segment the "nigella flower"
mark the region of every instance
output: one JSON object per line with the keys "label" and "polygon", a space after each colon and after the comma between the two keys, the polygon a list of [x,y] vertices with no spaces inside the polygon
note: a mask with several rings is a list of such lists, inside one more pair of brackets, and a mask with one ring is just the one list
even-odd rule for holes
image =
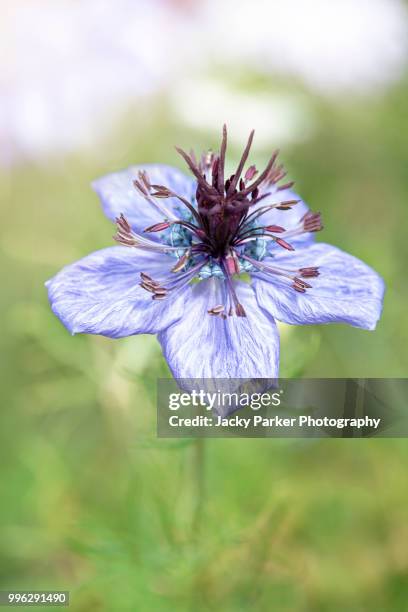
{"label": "nigella flower", "polygon": [[279,365],[279,338],[275,320],[291,324],[308,324],[338,322],[373,330],[381,313],[384,288],[382,279],[364,263],[332,246],[314,241],[314,233],[322,229],[320,214],[312,212],[291,190],[293,182],[282,184],[285,174],[275,151],[262,173],[254,165],[246,166],[253,138],[253,131],[233,176],[225,176],[227,131],[224,125],[220,154],[206,153],[199,159],[178,149],[192,173],[193,179],[170,167],[150,165],[132,168],[97,179],[93,185],[101,200],[105,214],[117,224],[116,240],[120,245],[98,251],[66,267],[47,283],[52,309],[71,333],[93,333],[115,338],[144,333],[157,334],[170,369],[176,378],[277,378]]}

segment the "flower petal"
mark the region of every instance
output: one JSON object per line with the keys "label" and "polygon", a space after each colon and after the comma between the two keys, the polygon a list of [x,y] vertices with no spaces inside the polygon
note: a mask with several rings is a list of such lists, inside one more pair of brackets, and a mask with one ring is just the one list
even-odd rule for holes
{"label": "flower petal", "polygon": [[[255,212],[258,208],[269,205],[291,200],[300,200],[297,204],[287,210],[277,210],[276,208],[268,211],[256,221],[261,225],[277,225],[289,230],[295,227],[304,215],[310,210],[306,204],[296,193],[289,189],[279,191],[276,187],[272,187],[270,195],[251,208],[249,212]],[[306,244],[315,240],[315,234],[309,232],[287,239],[294,244]],[[275,247],[274,242],[269,243],[271,249]],[[285,239],[285,232],[279,235]]]}
{"label": "flower petal", "polygon": [[159,340],[162,346],[164,355],[175,378],[205,379],[210,378],[274,378],[278,377],[279,361],[279,337],[274,318],[257,305],[253,290],[249,284],[240,282],[235,284],[238,297],[246,311],[247,317],[229,316],[225,319],[220,316],[211,316],[207,311],[217,305],[224,303],[225,291],[224,281],[212,278],[195,284],[183,318],[159,334]]}
{"label": "flower petal", "polygon": [[280,254],[267,260],[272,265],[292,270],[296,270],[302,267],[319,266],[320,277],[304,279],[313,286],[304,293],[300,293],[294,290],[289,281],[277,276],[268,276],[257,272],[253,274],[253,284],[258,302],[263,308],[268,309],[276,319],[291,324],[311,324],[335,322],[348,324],[370,330],[374,329],[381,314],[384,291],[384,282],[378,274],[363,262],[333,246],[319,243],[288,253]]}
{"label": "flower petal", "polygon": [[156,333],[179,319],[182,315],[184,307],[184,296],[181,292],[177,298],[160,301],[153,301],[150,294],[139,286],[141,271],[155,277],[170,269],[173,261],[169,256],[118,246],[100,250],[64,268],[53,278],[46,283],[52,310],[72,334],[79,333],[99,334],[113,338],[117,338],[140,333]]}
{"label": "flower petal", "polygon": [[[142,166],[133,166],[121,171],[106,175],[92,182],[92,186],[100,198],[105,215],[113,221],[122,213],[135,231],[141,232],[146,228],[162,220],[165,216],[161,210],[153,204],[146,201],[133,185],[133,181],[138,178],[138,172],[145,169],[152,184],[163,185],[190,201],[195,196],[196,184],[194,180],[185,175],[179,170],[170,166],[146,164]],[[187,210],[183,204],[177,199],[175,197],[157,200],[159,207],[167,209],[172,216],[180,217],[179,210]]]}

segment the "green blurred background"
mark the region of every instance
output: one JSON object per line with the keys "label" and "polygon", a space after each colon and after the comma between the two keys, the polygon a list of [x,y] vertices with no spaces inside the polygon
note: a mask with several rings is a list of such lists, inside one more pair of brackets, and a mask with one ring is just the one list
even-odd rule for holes
{"label": "green blurred background", "polygon": [[[89,185],[93,178],[134,163],[159,162],[183,167],[172,146],[202,149],[218,147],[218,131],[229,110],[221,107],[215,130],[189,128],[174,111],[169,92],[162,91],[146,102],[136,102],[99,149],[75,151],[67,155],[51,155],[44,161],[29,160],[3,169],[0,174],[2,282],[1,302],[2,340],[0,443],[0,589],[62,589],[71,591],[71,609],[80,611],[289,610],[328,612],[405,611],[408,604],[408,498],[407,475],[408,446],[405,440],[238,440],[170,441],[156,438],[155,379],[169,374],[155,337],[145,336],[113,341],[102,337],[71,336],[51,313],[43,283],[63,266],[96,249],[111,245],[113,231]],[[364,96],[327,98],[307,90],[299,83],[256,73],[224,72],[215,67],[209,74],[237,95],[274,100],[283,90],[306,105],[313,124],[306,137],[286,142],[255,142],[252,160],[260,166],[278,143],[283,160],[300,193],[313,209],[322,211],[325,229],[319,237],[363,259],[384,277],[387,287],[383,315],[375,333],[344,326],[298,327],[282,326],[281,375],[311,377],[407,377],[408,364],[407,271],[408,249],[408,122],[407,111],[408,81],[405,76],[386,90]],[[236,163],[243,143],[236,139],[230,149],[229,164]]]}

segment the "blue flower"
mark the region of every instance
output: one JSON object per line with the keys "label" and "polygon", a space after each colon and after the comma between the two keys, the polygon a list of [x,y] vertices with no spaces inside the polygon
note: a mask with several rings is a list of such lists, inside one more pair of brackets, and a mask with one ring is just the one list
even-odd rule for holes
{"label": "blue flower", "polygon": [[52,310],[71,333],[91,333],[116,338],[142,333],[157,334],[170,369],[176,378],[277,378],[279,366],[279,337],[275,320],[291,324],[344,323],[370,330],[374,329],[381,313],[384,288],[383,280],[364,263],[332,246],[314,241],[314,233],[322,229],[320,214],[311,212],[292,190],[293,183],[281,184],[286,173],[274,154],[261,174],[253,165],[245,169],[253,137],[252,132],[235,173],[228,178],[224,176],[227,133],[224,125],[220,154],[206,153],[199,159],[178,149],[191,171],[193,179],[172,167],[151,165],[135,167],[100,178],[93,183],[106,215],[117,224],[116,240],[120,245],[98,251],[66,267],[47,283]]}

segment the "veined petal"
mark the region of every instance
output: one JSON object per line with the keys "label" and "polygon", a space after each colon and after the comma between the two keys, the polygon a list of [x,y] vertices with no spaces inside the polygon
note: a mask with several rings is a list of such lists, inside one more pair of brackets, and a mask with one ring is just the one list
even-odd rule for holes
{"label": "veined petal", "polygon": [[199,282],[193,289],[182,318],[159,334],[159,340],[162,346],[164,355],[175,378],[205,379],[210,378],[274,378],[278,377],[279,359],[279,337],[275,322],[271,315],[257,304],[253,290],[249,284],[241,282],[235,282],[237,295],[246,312],[246,317],[229,316],[225,317],[208,315],[208,310],[225,301],[225,286],[224,281],[214,278]]}
{"label": "veined petal", "polygon": [[138,180],[139,171],[146,171],[152,184],[163,185],[167,187],[178,195],[190,201],[195,194],[196,185],[195,181],[177,169],[169,166],[147,164],[138,166],[133,166],[121,171],[104,176],[92,182],[92,186],[100,198],[105,215],[113,221],[122,214],[124,215],[134,230],[140,233],[148,227],[163,220],[165,216],[165,210],[169,211],[169,216],[180,217],[179,210],[185,209],[184,205],[176,198],[156,199],[158,207],[148,201],[138,192],[133,183],[134,180]]}
{"label": "veined petal", "polygon": [[64,268],[54,277],[46,283],[52,310],[72,334],[79,333],[91,333],[116,338],[142,333],[157,333],[181,318],[184,307],[184,296],[181,292],[174,300],[153,301],[150,294],[139,286],[141,271],[156,277],[165,273],[171,268],[173,261],[170,257],[156,252],[149,252],[119,246],[108,248],[95,252]]}
{"label": "veined petal", "polygon": [[319,243],[288,253],[281,253],[272,258],[266,258],[264,263],[294,271],[300,268],[318,266],[320,274],[317,278],[305,278],[313,286],[304,293],[296,292],[289,282],[282,277],[255,272],[253,276],[253,284],[259,304],[270,312],[277,320],[291,324],[346,323],[369,330],[374,329],[381,314],[384,291],[384,282],[378,274],[363,262],[333,246]]}

